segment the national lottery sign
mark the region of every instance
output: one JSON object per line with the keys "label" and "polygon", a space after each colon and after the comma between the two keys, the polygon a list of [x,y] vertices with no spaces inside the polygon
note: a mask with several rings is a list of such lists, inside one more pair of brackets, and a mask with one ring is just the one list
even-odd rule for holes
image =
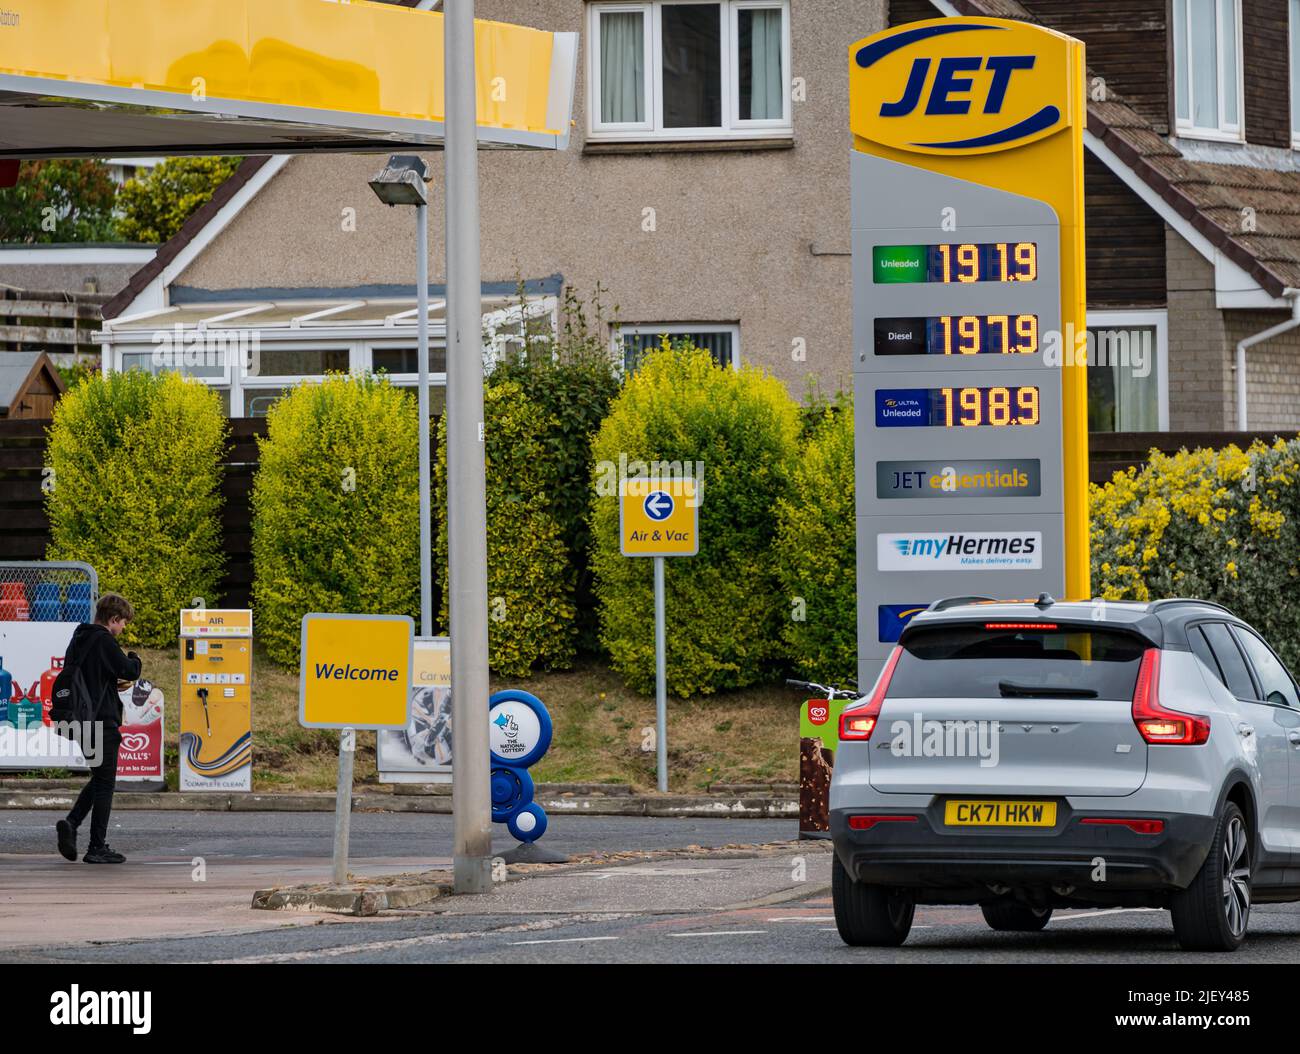
{"label": "national lottery sign", "polygon": [[871,684],[907,619],[934,600],[959,595],[1089,597],[1086,504],[1086,379],[1084,366],[1059,353],[1085,332],[1082,169],[1085,114],[1083,45],[1061,34],[1017,21],[958,17],[910,23],[858,41],[849,50],[855,403],[860,408],[856,438],[859,684]]}

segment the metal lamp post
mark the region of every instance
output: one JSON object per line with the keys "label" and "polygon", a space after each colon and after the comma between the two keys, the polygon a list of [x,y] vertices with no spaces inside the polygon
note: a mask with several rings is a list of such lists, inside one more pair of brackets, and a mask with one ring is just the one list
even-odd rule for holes
{"label": "metal lamp post", "polygon": [[421,637],[432,637],[434,632],[431,586],[431,476],[430,457],[428,315],[428,266],[427,199],[425,185],[430,179],[430,171],[423,159],[415,155],[393,155],[381,172],[370,181],[370,186],[380,200],[389,206],[416,205],[418,257],[417,272],[419,464],[420,568]]}

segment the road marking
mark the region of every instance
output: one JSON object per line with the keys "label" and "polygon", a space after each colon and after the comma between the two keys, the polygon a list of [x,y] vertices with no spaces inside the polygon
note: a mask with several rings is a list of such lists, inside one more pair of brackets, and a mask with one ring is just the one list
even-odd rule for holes
{"label": "road marking", "polygon": [[1146,912],[1160,911],[1164,909],[1146,907],[1137,907],[1133,908],[1118,908],[1068,915],[1053,915],[1052,922],[1058,921],[1112,916],[1122,913]]}
{"label": "road marking", "polygon": [[581,937],[546,939],[542,939],[514,942],[508,942],[510,946],[537,945],[563,943],[597,941],[611,941],[621,939],[617,936],[592,936],[590,937]]}
{"label": "road marking", "polygon": [[765,920],[770,923],[773,922],[821,922],[834,921],[834,915],[829,916],[790,916],[772,917]]}
{"label": "road marking", "polygon": [[763,934],[767,932],[766,930],[732,930],[730,931],[698,931],[668,934],[669,937],[676,938],[701,937],[713,937],[722,936]]}

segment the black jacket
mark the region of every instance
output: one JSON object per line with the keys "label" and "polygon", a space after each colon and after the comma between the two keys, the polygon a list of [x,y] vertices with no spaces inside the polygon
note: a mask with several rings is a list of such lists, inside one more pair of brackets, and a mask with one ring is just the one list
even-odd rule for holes
{"label": "black jacket", "polygon": [[123,708],[117,692],[117,681],[122,680],[135,681],[141,674],[141,660],[132,653],[124,653],[113,636],[106,627],[96,623],[83,623],[75,630],[65,654],[65,665],[79,665],[88,691],[97,704],[95,719],[120,726],[123,715]]}

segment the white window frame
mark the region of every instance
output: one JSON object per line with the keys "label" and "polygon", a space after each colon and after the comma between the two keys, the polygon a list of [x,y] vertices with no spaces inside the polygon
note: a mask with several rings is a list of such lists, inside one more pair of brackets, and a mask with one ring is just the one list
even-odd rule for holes
{"label": "white window frame", "polygon": [[1153,327],[1155,331],[1155,342],[1157,381],[1157,427],[1160,432],[1169,432],[1168,309],[1130,310],[1100,310],[1088,309],[1086,313],[1086,329],[1119,329],[1143,327]]}
{"label": "white window frame", "polygon": [[[587,66],[589,139],[596,141],[678,141],[793,137],[791,87],[791,21],[789,0],[645,0],[634,3],[599,2],[588,5]],[[719,5],[723,45],[721,53],[721,126],[701,128],[666,128],[663,123],[662,47],[662,8],[678,4],[707,2]],[[602,122],[600,110],[600,14],[604,12],[624,13],[641,12],[645,20],[645,82],[646,120],[642,122]],[[782,70],[784,82],[783,114],[780,119],[740,120],[740,106],[738,48],[740,10],[780,8],[782,15]]]}
{"label": "white window frame", "polygon": [[[1218,126],[1209,127],[1195,125],[1192,115],[1185,119],[1178,114],[1176,81],[1173,102],[1175,131],[1178,135],[1198,139],[1238,142],[1245,140],[1244,44],[1242,33],[1242,0],[1214,0],[1214,29],[1216,44],[1216,98],[1218,106]],[[1225,76],[1221,30],[1224,4],[1233,5],[1235,20],[1236,61],[1236,83],[1233,87],[1236,94],[1238,117],[1236,124],[1230,124],[1225,117]],[[1185,37],[1182,43],[1184,62],[1179,64],[1178,41],[1174,41],[1174,77],[1182,82],[1187,92],[1189,116],[1195,113],[1194,89],[1196,60],[1192,48],[1192,25],[1190,0],[1171,0],[1174,7],[1182,6]],[[1177,19],[1170,18],[1170,33],[1174,35]]]}
{"label": "white window frame", "polygon": [[731,369],[739,371],[741,363],[740,330],[739,324],[729,323],[648,323],[622,325],[616,326],[610,351],[620,365],[625,361],[623,353],[624,336],[631,335],[673,336],[697,333],[728,333],[731,338]]}

